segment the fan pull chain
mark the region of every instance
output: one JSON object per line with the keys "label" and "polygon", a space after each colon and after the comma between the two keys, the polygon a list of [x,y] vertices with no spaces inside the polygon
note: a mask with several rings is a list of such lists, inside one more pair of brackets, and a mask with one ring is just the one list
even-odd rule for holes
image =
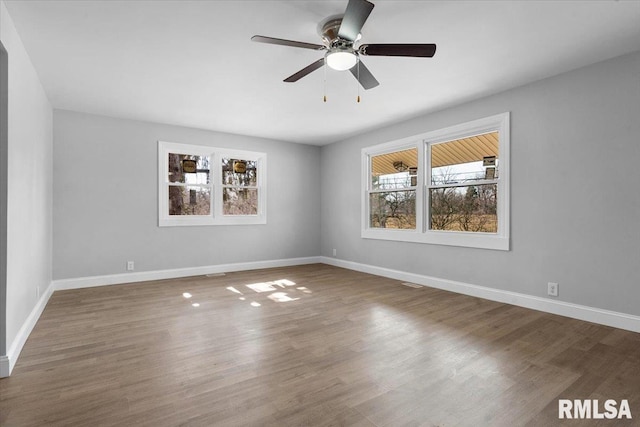
{"label": "fan pull chain", "polygon": [[357,103],[360,103],[360,61],[358,57],[357,60]]}
{"label": "fan pull chain", "polygon": [[326,85],[327,75],[327,66],[326,59],[325,57],[324,66],[324,91],[323,102],[327,102],[326,90],[327,84]]}

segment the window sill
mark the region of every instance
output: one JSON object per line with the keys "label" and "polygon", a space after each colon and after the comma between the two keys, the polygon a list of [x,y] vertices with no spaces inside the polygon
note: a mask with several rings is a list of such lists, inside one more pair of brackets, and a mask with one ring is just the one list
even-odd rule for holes
{"label": "window sill", "polygon": [[265,216],[253,215],[255,216],[222,217],[221,218],[203,217],[196,217],[192,216],[188,217],[170,218],[159,218],[159,227],[190,226],[208,226],[231,225],[261,225],[267,223]]}
{"label": "window sill", "polygon": [[429,244],[452,246],[509,251],[509,238],[493,234],[481,233],[477,233],[430,231],[425,233],[421,233],[414,230],[371,229],[366,229],[361,232],[361,238],[395,241]]}

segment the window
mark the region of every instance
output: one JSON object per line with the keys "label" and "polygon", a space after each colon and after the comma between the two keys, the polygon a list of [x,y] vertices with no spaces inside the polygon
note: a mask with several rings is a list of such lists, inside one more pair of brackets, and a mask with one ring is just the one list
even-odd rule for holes
{"label": "window", "polygon": [[222,182],[223,200],[223,215],[258,215],[258,189],[257,182],[258,162],[254,160],[246,160],[227,157],[222,157],[222,174],[221,178]]}
{"label": "window", "polygon": [[158,142],[159,185],[159,226],[243,224],[266,224],[266,196],[264,191],[266,171],[266,155],[262,153],[165,142]]}
{"label": "window", "polygon": [[375,228],[406,229],[416,229],[416,198],[418,151],[416,147],[403,150],[371,156],[371,165],[369,201],[369,226]]}
{"label": "window", "polygon": [[497,131],[441,143],[429,144],[430,175],[429,192],[429,229],[434,230],[480,232],[497,233],[497,191],[499,156],[499,136]]}
{"label": "window", "polygon": [[509,250],[509,114],[505,113],[402,140],[363,149],[363,201],[362,238],[369,238],[505,250]]}

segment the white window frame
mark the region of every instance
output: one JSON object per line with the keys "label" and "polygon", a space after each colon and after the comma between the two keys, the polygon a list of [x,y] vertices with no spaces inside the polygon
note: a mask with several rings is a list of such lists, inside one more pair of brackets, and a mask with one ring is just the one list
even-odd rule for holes
{"label": "white window frame", "polygon": [[[510,114],[508,112],[402,139],[362,149],[362,169],[361,238],[387,240],[500,250],[510,250],[510,199],[509,195],[510,167]],[[430,145],[487,133],[499,131],[499,151],[500,171],[497,181],[497,204],[498,232],[494,233],[430,230],[428,220],[429,216],[428,195],[430,180]],[[409,148],[418,148],[418,174],[416,196],[416,229],[390,229],[370,227],[369,206],[369,195],[372,189],[371,176],[371,159],[376,155],[405,150]]]}
{"label": "white window frame", "polygon": [[[390,237],[386,240],[401,240],[411,241],[408,235],[423,229],[423,217],[419,212],[419,206],[423,206],[424,194],[422,190],[424,183],[424,178],[420,168],[421,161],[420,160],[424,155],[424,151],[423,144],[419,144],[414,137],[382,144],[363,149],[363,176],[364,194],[362,206],[363,206],[363,233],[368,232],[373,232],[368,234],[373,234],[361,237],[377,238],[377,231],[381,231]],[[375,228],[369,227],[370,218],[369,209],[370,194],[381,192],[404,191],[409,191],[414,189],[416,193],[416,229],[395,229]],[[372,180],[371,161],[373,157],[400,151],[408,150],[409,149],[417,149],[418,155],[418,166],[417,185],[395,190],[380,190],[372,188]],[[398,236],[393,239],[392,236]]]}
{"label": "white window frame", "polygon": [[[162,141],[158,141],[158,223],[160,227],[171,226],[235,225],[254,224],[266,224],[266,177],[267,157],[265,153],[241,150],[220,148],[198,145]],[[169,200],[168,157],[169,153],[191,154],[210,157],[210,172],[211,204],[210,215],[169,215]],[[222,158],[232,158],[253,161],[257,161],[257,186],[248,188],[256,188],[258,192],[258,212],[254,215],[223,215],[223,187],[229,187],[222,184]]]}

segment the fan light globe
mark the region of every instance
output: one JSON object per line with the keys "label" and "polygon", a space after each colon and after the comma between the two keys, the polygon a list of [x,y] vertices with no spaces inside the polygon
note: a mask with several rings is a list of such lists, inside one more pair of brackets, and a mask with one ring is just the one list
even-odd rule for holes
{"label": "fan light globe", "polygon": [[357,60],[356,56],[354,53],[346,51],[336,51],[332,52],[328,52],[326,56],[326,61],[328,66],[333,69],[338,71],[342,71],[350,69],[356,64]]}

